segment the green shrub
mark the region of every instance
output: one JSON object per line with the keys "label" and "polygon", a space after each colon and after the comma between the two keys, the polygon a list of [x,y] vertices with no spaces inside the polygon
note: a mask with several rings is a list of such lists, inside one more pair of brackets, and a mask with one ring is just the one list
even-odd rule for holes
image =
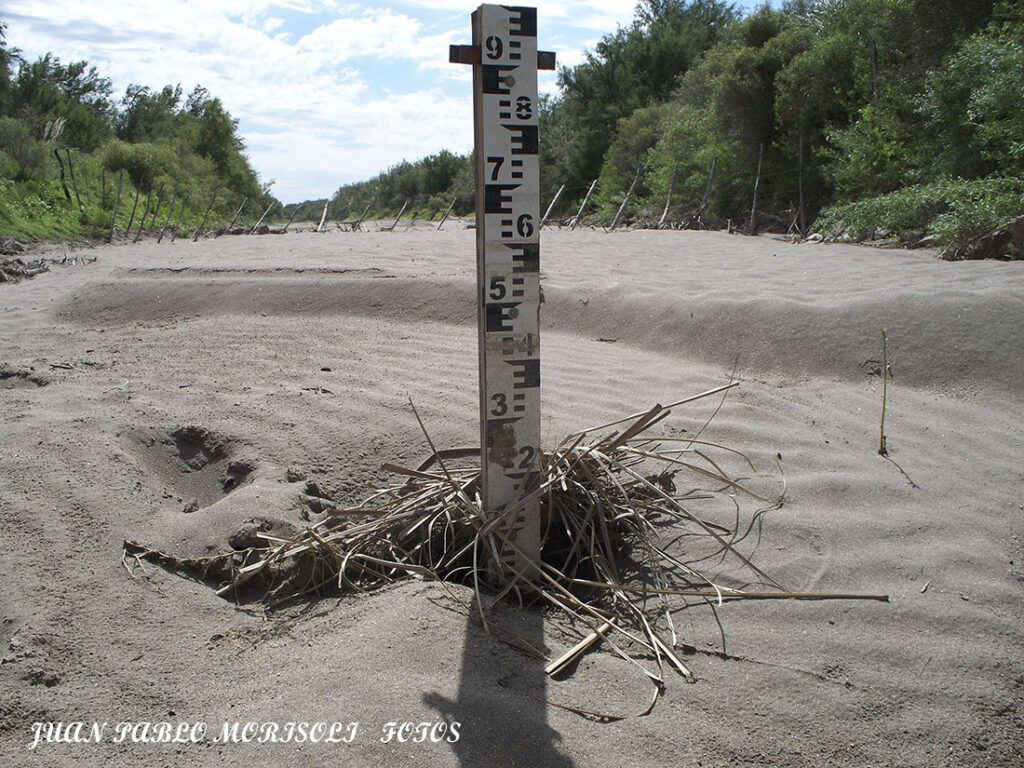
{"label": "green shrub", "polygon": [[43,179],[50,175],[49,144],[37,141],[32,135],[24,122],[13,118],[2,117],[0,121],[0,176],[16,181],[22,181],[30,179]]}
{"label": "green shrub", "polygon": [[825,232],[844,232],[850,237],[857,240],[871,238],[881,229],[903,238],[924,235],[933,237],[937,245],[950,248],[995,229],[1024,214],[1024,179],[1016,178],[954,179],[907,187],[888,194],[827,208],[816,223],[816,228]]}

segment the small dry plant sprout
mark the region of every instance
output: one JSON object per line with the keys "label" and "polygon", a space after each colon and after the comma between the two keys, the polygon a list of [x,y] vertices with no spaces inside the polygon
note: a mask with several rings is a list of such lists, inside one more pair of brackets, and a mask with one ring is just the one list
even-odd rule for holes
{"label": "small dry plant sprout", "polygon": [[878,454],[882,456],[888,456],[885,432],[885,420],[887,400],[887,383],[891,375],[887,360],[887,332],[885,328],[881,328],[882,344],[882,366],[881,370],[882,386],[882,401],[879,442]]}
{"label": "small dry plant sprout", "polygon": [[[544,455],[540,475],[531,492],[541,501],[542,553],[526,576],[508,566],[510,550],[526,557],[506,534],[520,509],[515,504],[496,515],[481,508],[479,455],[467,466],[466,451],[438,451],[413,406],[431,453],[429,459],[415,468],[384,464],[397,480],[353,508],[330,508],[325,520],[286,540],[261,533],[265,546],[198,560],[182,560],[126,540],[123,557],[129,573],[144,559],[214,584],[221,596],[238,598],[244,591],[266,606],[311,593],[374,589],[409,577],[471,586],[481,620],[487,626],[489,609],[502,600],[549,605],[580,641],[561,657],[544,660],[549,675],[561,675],[591,648],[601,642],[653,682],[652,706],[663,686],[667,669],[689,678],[673,619],[682,610],[740,600],[791,599],[888,599],[883,596],[788,591],[751,561],[764,513],[781,505],[786,486],[781,470],[766,479],[742,451],[702,439],[703,427],[691,433],[663,427],[673,408],[726,393],[738,384],[733,382],[682,400],[571,434]],[[474,610],[456,589],[448,591],[467,611]],[[731,565],[738,575],[719,577]],[[774,492],[754,489],[767,484]]]}

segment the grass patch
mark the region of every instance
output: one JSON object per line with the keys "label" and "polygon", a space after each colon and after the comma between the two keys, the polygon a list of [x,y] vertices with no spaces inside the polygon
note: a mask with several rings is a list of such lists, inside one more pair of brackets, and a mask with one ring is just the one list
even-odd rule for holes
{"label": "grass patch", "polygon": [[67,202],[58,183],[29,181],[17,182],[0,178],[0,233],[34,241],[70,239],[78,235],[81,225],[74,205]]}

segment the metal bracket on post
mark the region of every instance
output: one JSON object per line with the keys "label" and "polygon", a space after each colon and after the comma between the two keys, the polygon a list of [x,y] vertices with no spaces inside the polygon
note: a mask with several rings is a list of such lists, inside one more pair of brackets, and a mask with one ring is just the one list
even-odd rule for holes
{"label": "metal bracket on post", "polygon": [[540,563],[541,534],[538,489],[540,472],[539,222],[538,110],[537,69],[555,69],[555,53],[537,51],[536,8],[482,4],[472,15],[473,45],[451,45],[450,62],[473,65],[476,193],[475,199],[477,256],[482,496],[485,512],[492,518],[501,518],[498,567],[528,580],[533,578],[531,563]]}

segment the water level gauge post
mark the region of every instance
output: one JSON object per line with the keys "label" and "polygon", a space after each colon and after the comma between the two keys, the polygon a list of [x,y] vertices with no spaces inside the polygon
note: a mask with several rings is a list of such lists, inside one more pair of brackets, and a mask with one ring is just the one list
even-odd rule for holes
{"label": "water level gauge post", "polygon": [[554,69],[554,54],[537,50],[537,9],[517,6],[481,5],[472,15],[472,46],[451,46],[450,60],[473,65],[476,196],[476,254],[477,260],[482,496],[485,511],[491,519],[501,519],[497,568],[507,577],[517,575],[528,580],[540,559],[541,523],[537,491],[541,470],[540,421],[540,346],[538,104],[537,69]]}

